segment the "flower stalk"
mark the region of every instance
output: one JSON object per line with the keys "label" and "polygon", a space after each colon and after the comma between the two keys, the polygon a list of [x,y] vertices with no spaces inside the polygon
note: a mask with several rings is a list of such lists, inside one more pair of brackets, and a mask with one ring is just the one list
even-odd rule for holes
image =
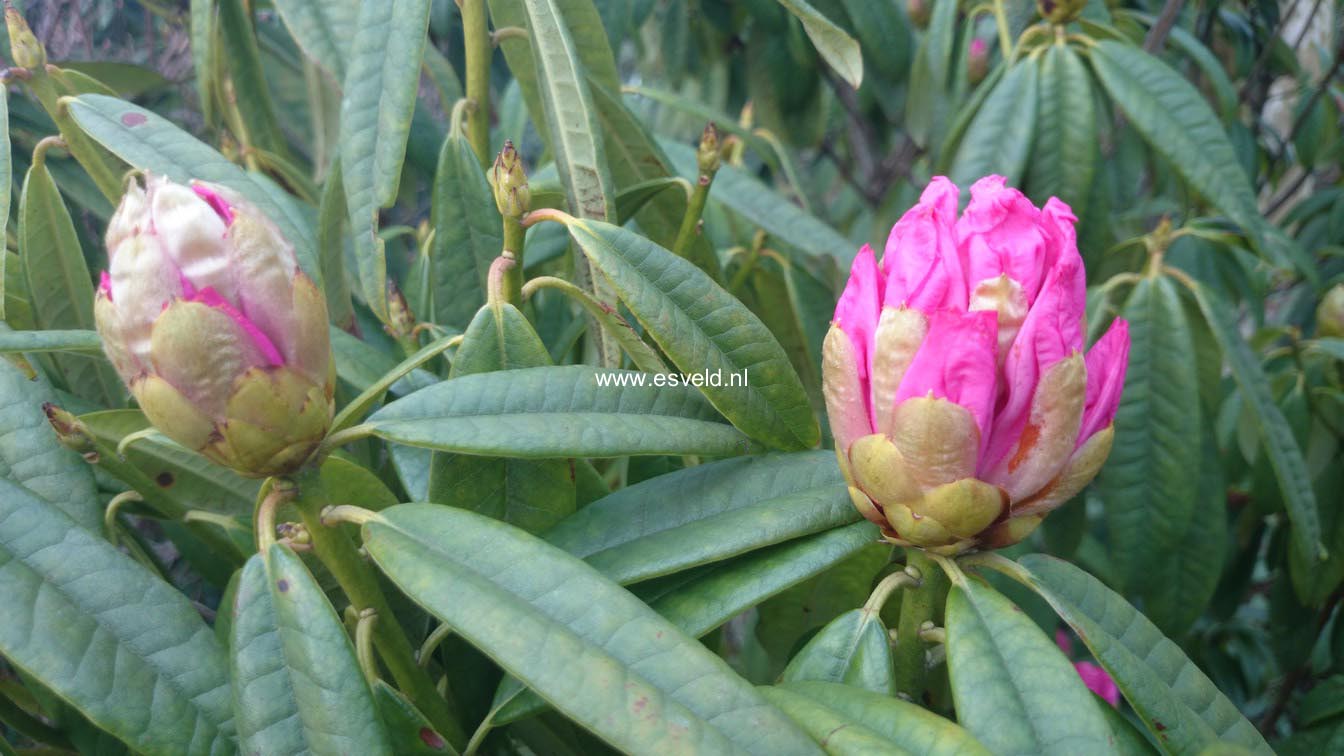
{"label": "flower stalk", "polygon": [[695,254],[694,239],[702,233],[702,217],[713,180],[721,164],[721,146],[718,131],[714,123],[709,122],[703,131],[697,154],[698,177],[688,202],[688,206],[674,243],[672,251],[678,255],[691,261],[716,280],[720,280],[720,267],[717,257],[713,255]]}
{"label": "flower stalk", "polygon": [[357,614],[368,610],[389,620],[376,623],[371,632],[373,643],[396,684],[457,749],[466,744],[466,736],[455,714],[449,696],[441,696],[428,674],[416,664],[414,648],[393,614],[373,571],[364,560],[343,525],[327,526],[323,520],[323,511],[333,504],[317,469],[310,466],[299,472],[292,480],[297,492],[295,504],[310,535],[314,552],[336,579]]}
{"label": "flower stalk", "polygon": [[896,687],[899,695],[912,701],[919,702],[922,698],[926,687],[928,667],[926,653],[932,644],[923,637],[922,630],[927,623],[933,623],[942,611],[950,585],[947,578],[930,557],[921,550],[913,547],[906,549],[906,573],[916,576],[920,582],[915,586],[907,589],[903,595],[893,653]]}

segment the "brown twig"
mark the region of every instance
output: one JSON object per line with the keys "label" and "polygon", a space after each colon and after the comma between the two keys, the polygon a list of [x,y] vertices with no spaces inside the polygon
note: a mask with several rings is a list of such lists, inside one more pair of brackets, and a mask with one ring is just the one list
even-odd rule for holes
{"label": "brown twig", "polygon": [[1151,54],[1155,53],[1160,50],[1175,24],[1184,4],[1184,0],[1167,0],[1158,17],[1146,36],[1143,45],[1143,49]]}

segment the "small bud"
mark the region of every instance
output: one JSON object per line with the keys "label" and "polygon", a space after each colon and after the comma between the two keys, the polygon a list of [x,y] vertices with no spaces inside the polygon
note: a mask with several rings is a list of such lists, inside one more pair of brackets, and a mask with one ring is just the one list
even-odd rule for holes
{"label": "small bud", "polygon": [[982,81],[988,73],[989,65],[989,56],[987,46],[983,39],[975,38],[970,42],[967,59],[967,81],[973,87]]}
{"label": "small bud", "polygon": [[416,324],[415,317],[406,298],[400,290],[393,282],[389,281],[388,286],[389,330],[393,336],[399,337],[406,336],[412,333]]}
{"label": "small bud", "polygon": [[712,178],[719,168],[721,159],[719,134],[714,123],[710,122],[706,126],[702,134],[697,154],[697,160],[700,177]]}
{"label": "small bud", "polygon": [[73,414],[52,403],[43,403],[43,410],[57,437],[59,443],[66,447],[83,455],[85,459],[91,463],[97,463],[98,455],[91,437],[86,426]]}
{"label": "small bud", "polygon": [[504,147],[497,157],[489,174],[489,180],[494,192],[495,201],[502,216],[513,218],[520,218],[530,210],[530,191],[521,158],[511,140],[506,140]]}
{"label": "small bud", "polygon": [[1037,11],[1043,19],[1055,25],[1062,25],[1067,24],[1075,20],[1086,5],[1086,0],[1037,0]]}
{"label": "small bud", "polygon": [[906,7],[907,15],[912,23],[918,28],[922,29],[926,28],[930,20],[931,15],[931,11],[928,0],[907,0]]}
{"label": "small bud", "polygon": [[43,71],[46,63],[46,51],[31,30],[21,13],[7,0],[5,4],[5,17],[9,35],[12,57],[18,66],[31,71]]}
{"label": "small bud", "polygon": [[1344,283],[1340,283],[1331,288],[1322,299],[1316,313],[1317,319],[1317,336],[1326,337],[1344,338]]}

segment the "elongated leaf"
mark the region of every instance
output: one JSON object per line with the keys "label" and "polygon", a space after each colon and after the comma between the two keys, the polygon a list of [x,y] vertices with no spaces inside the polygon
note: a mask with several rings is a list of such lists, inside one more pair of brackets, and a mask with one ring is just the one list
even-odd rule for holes
{"label": "elongated leaf", "polygon": [[1120,313],[1128,320],[1131,345],[1124,391],[1114,426],[1117,442],[1098,479],[1098,490],[1105,504],[1114,562],[1123,572],[1117,576],[1127,589],[1144,590],[1165,578],[1148,567],[1168,550],[1181,547],[1193,513],[1201,458],[1201,421],[1200,396],[1189,323],[1174,285],[1167,278],[1144,279],[1134,289]]}
{"label": "elongated leaf", "polygon": [[698,392],[685,386],[657,388],[647,374],[596,369],[585,366],[565,366],[473,375],[442,382],[384,406],[367,421],[377,435],[395,442],[460,453],[527,458],[596,457],[636,454],[695,454],[729,456],[749,450],[749,442],[740,432],[723,422]]}
{"label": "elongated leaf", "polygon": [[347,211],[340,160],[335,157],[331,162],[319,202],[316,235],[319,269],[330,322],[344,331],[354,331],[356,320],[345,261],[349,240],[345,233]]}
{"label": "elongated leaf", "polygon": [[189,601],[172,587],[26,489],[0,479],[0,593],[6,597],[6,618],[0,625],[0,652],[8,661],[36,677],[98,725],[143,753],[168,755],[233,753],[225,652]]}
{"label": "elongated leaf", "polygon": [[[664,617],[692,637],[702,637],[740,613],[842,562],[876,541],[876,531],[870,523],[861,521],[828,531],[757,550],[719,564],[708,565],[640,583],[631,590]],[[545,703],[511,677],[500,684],[494,703],[500,707],[493,720],[498,726],[543,710]]]}
{"label": "elongated leaf", "polygon": [[236,594],[231,636],[231,665],[234,706],[241,749],[245,752],[271,754],[340,753],[379,755],[392,753],[371,692],[357,662],[355,652],[343,626],[316,580],[289,547],[273,543],[265,553],[252,556],[244,568]]}
{"label": "elongated leaf", "polygon": [[1161,60],[1127,43],[1114,40],[1104,40],[1089,49],[1093,70],[1111,97],[1153,148],[1167,159],[1190,186],[1246,231],[1259,248],[1265,248],[1264,220],[1259,212],[1254,191],[1219,120],[1200,94],[1186,79]]}
{"label": "elongated leaf", "polygon": [[606,161],[605,151],[583,68],[572,36],[556,0],[524,0],[538,83],[548,131],[560,176],[573,212],[584,218],[606,221],[615,220],[614,190]]}
{"label": "elongated leaf", "polygon": [[101,340],[95,330],[43,330],[41,331],[0,331],[0,353],[13,353],[54,351],[80,353],[100,353],[102,349]]}
{"label": "elongated leaf", "polygon": [[808,452],[796,454],[757,456],[718,461],[660,476],[610,494],[566,519],[544,535],[547,541],[571,554],[585,559],[610,579],[627,584],[735,556],[762,547],[853,522],[854,510],[830,452]]}
{"label": "elongated leaf", "polygon": [[418,88],[421,62],[431,2],[427,0],[362,0],[345,78],[341,107],[340,158],[361,287],[365,300],[380,319],[387,320],[386,270],[382,240],[377,236],[378,209],[391,205],[397,194]]}
{"label": "elongated leaf", "polygon": [[1029,555],[1018,560],[1022,569],[1007,573],[1026,584],[1047,600],[1064,621],[1070,625],[1114,679],[1123,694],[1167,754],[1197,754],[1218,741],[1230,742],[1257,754],[1273,753],[1256,729],[1181,650],[1123,598],[1080,569],[1061,560],[1042,555]]}
{"label": "elongated leaf", "polygon": [[190,43],[197,94],[203,119],[208,126],[214,124],[214,88],[216,84],[213,70],[215,30],[215,0],[190,0]]}
{"label": "elongated leaf", "polygon": [[275,6],[285,24],[302,50],[339,82],[344,80],[347,60],[351,52],[352,39],[358,26],[359,0],[276,0]]}
{"label": "elongated leaf", "polygon": [[831,754],[861,756],[878,753],[905,754],[928,756],[987,756],[990,752],[962,727],[917,705],[897,698],[838,683],[809,681],[805,682],[787,682],[778,686],[761,688],[761,692],[799,724]]}
{"label": "elongated leaf", "polygon": [[[810,255],[835,257],[837,261],[846,265],[854,258],[857,248],[850,240],[828,225],[795,205],[746,172],[725,164],[716,174],[711,197],[772,235]],[[695,176],[695,150],[689,147],[664,140],[661,144],[673,161],[679,173]]]}
{"label": "elongated leaf", "polygon": [[[932,0],[931,19],[913,61],[906,107],[908,128],[912,139],[922,147],[927,147],[941,136],[943,124],[952,105],[950,94],[952,59],[959,4],[954,0]],[[943,155],[942,160],[946,161],[950,156]]]}
{"label": "elongated leaf", "polygon": [[276,223],[287,240],[293,243],[301,266],[315,281],[321,279],[312,227],[296,202],[278,202],[265,179],[245,171],[227,160],[213,149],[151,111],[115,98],[99,95],[83,95],[65,100],[74,119],[92,138],[132,166],[164,175],[175,182],[186,182],[192,178],[218,183],[240,193]]}
{"label": "elongated leaf", "polygon": [[[18,234],[19,248],[27,283],[29,298],[38,327],[42,329],[92,329],[94,325],[93,309],[94,291],[92,281],[71,216],[43,159],[38,157],[29,170],[20,196]],[[55,361],[69,390],[86,399],[105,405],[119,403],[124,392],[120,379],[101,355],[63,355],[56,356]]]}
{"label": "elongated leaf", "polygon": [[[430,471],[427,497],[432,501],[471,510],[535,533],[547,530],[576,509],[572,462],[564,459],[522,460],[439,453],[435,455]],[[508,303],[493,303],[481,309],[464,334],[463,344],[453,361],[452,377],[497,371],[549,366],[551,362],[545,346],[520,311]]]}
{"label": "elongated leaf", "polygon": [[1079,675],[1049,637],[1025,614],[990,587],[972,580],[951,589],[946,608],[948,670],[959,722],[996,753],[1111,754],[1115,748],[1109,741],[1109,728]]}
{"label": "elongated leaf", "polygon": [[[10,144],[9,123],[8,92],[7,88],[0,95],[0,238],[4,238],[8,222],[12,191],[12,160]],[[7,253],[0,251],[0,321],[6,318],[6,300],[5,285]]]}
{"label": "elongated leaf", "polygon": [[[595,266],[609,280],[627,306],[677,367],[685,371],[705,370],[725,385],[700,388],[714,405],[748,435],[781,449],[801,449],[816,445],[820,434],[803,386],[782,348],[759,319],[694,265],[634,233],[605,223],[576,221],[568,225],[572,236]],[[744,373],[746,386],[740,385]]]}
{"label": "elongated leaf", "polygon": [[840,74],[850,86],[856,89],[860,87],[863,77],[863,62],[858,42],[804,0],[778,0],[781,4],[800,20],[806,33],[826,62]]}
{"label": "elongated leaf", "polygon": [[22,485],[59,509],[76,523],[92,532],[101,532],[101,512],[96,498],[94,480],[90,469],[79,454],[60,445],[43,412],[43,403],[57,401],[56,392],[43,378],[30,379],[6,359],[0,358],[0,477]]}
{"label": "elongated leaf", "polygon": [[840,683],[888,696],[896,696],[897,690],[893,669],[890,638],[877,612],[855,609],[841,615],[821,629],[790,661],[781,678],[784,682],[813,681]]}
{"label": "elongated leaf", "polygon": [[245,148],[260,148],[287,161],[289,152],[271,96],[249,10],[242,0],[214,0],[217,6],[218,42],[221,43],[220,60],[231,86],[226,96],[246,127],[239,136]]}
{"label": "elongated leaf", "polygon": [[1027,61],[1019,61],[1008,70],[990,93],[970,123],[949,164],[948,175],[958,186],[966,187],[979,178],[991,174],[1002,174],[1010,185],[1017,185],[1023,176],[1036,134],[1035,130],[1039,73],[1035,65]]}
{"label": "elongated leaf", "polygon": [[1256,418],[1264,446],[1280,485],[1289,518],[1293,525],[1292,534],[1295,546],[1305,555],[1315,555],[1316,560],[1325,560],[1328,555],[1321,538],[1320,519],[1309,472],[1291,428],[1275,402],[1259,359],[1238,332],[1236,315],[1218,294],[1198,285],[1192,290],[1206,321],[1219,344],[1241,391]]}
{"label": "elongated leaf", "polygon": [[1026,182],[1034,200],[1042,204],[1051,196],[1058,197],[1070,205],[1076,215],[1082,217],[1091,188],[1099,154],[1095,101],[1090,75],[1079,54],[1068,45],[1051,45],[1039,60],[1039,106],[1036,131],[1028,165]]}
{"label": "elongated leaf", "polygon": [[810,741],[719,658],[584,563],[516,529],[462,510],[426,505],[402,505],[386,511],[364,526],[364,545],[380,568],[407,594],[563,712],[616,747],[629,750],[780,753],[816,753]]}
{"label": "elongated leaf", "polygon": [[501,220],[490,186],[468,141],[460,134],[450,133],[442,145],[434,181],[431,213],[435,234],[430,250],[432,312],[433,322],[464,330],[484,302],[490,265],[503,249]]}

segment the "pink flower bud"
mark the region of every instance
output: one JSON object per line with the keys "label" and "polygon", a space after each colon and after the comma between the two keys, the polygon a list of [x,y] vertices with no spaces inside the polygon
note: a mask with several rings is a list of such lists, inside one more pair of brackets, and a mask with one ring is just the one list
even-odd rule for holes
{"label": "pink flower bud", "polygon": [[1094,477],[1111,448],[1111,426],[1122,392],[1129,340],[1126,322],[1118,320],[1084,356],[1085,278],[1070,208],[1054,198],[1039,209],[997,175],[976,181],[966,211],[957,217],[958,188],[945,178],[934,178],[917,203],[893,228],[880,264],[868,246],[858,252],[823,349],[824,394],[840,461],[857,507],[895,542],[948,551],[1006,546],[1027,536],[1048,512],[1076,494]]}
{"label": "pink flower bud", "polygon": [[107,355],[151,422],[172,439],[246,475],[263,476],[289,472],[305,461],[324,436],[330,423],[334,383],[325,300],[316,285],[299,269],[292,247],[263,213],[225,188],[194,181],[190,187],[149,175],[144,187],[132,182],[107,228],[109,271],[103,273],[95,303],[96,321]]}
{"label": "pink flower bud", "polygon": [[980,83],[986,76],[989,69],[989,55],[987,45],[983,39],[975,38],[970,42],[967,55],[967,82],[973,86]]}

